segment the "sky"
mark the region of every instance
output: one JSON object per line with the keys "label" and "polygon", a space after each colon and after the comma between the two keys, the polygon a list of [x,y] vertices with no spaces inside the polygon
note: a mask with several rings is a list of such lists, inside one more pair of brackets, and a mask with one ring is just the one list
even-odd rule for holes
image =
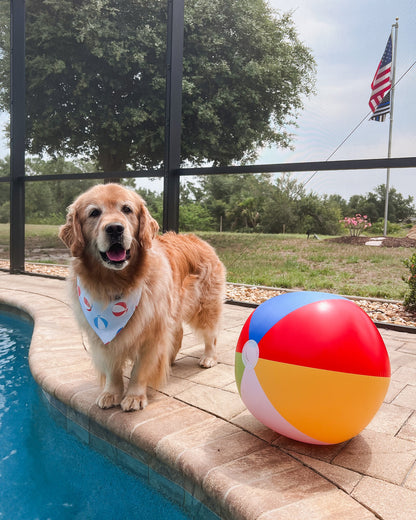
{"label": "sky", "polygon": [[[416,0],[335,0],[269,0],[270,7],[283,12],[291,11],[300,40],[308,46],[316,61],[317,67],[316,95],[305,100],[305,107],[297,119],[298,128],[290,129],[295,134],[293,151],[274,148],[261,150],[257,163],[262,164],[327,160],[338,146],[369,112],[370,85],[384,51],[392,25],[399,18],[396,70],[396,82],[416,59]],[[416,103],[414,99],[416,84],[416,64],[398,84],[395,90],[392,141],[392,157],[416,156]],[[386,170],[342,172],[318,172],[305,186],[305,190],[320,194],[340,194],[346,199],[355,194],[367,194],[377,186],[386,182]],[[388,117],[384,122],[364,121],[331,160],[379,158],[387,156],[389,121]],[[405,196],[412,196],[416,199],[416,169],[391,170],[390,185]],[[296,178],[303,183],[311,177],[312,172],[295,174]]]}
{"label": "sky", "polygon": [[[416,59],[416,0],[272,0],[268,0],[269,5],[275,10],[283,12],[291,11],[301,41],[308,46],[317,64],[316,95],[304,100],[305,107],[299,114],[296,128],[288,128],[294,135],[293,144],[294,150],[267,148],[259,151],[258,164],[327,160],[338,146],[369,112],[370,85],[385,48],[392,24],[399,18],[396,75],[397,81]],[[392,157],[416,156],[416,103],[413,98],[416,87],[416,64],[399,83],[395,90],[392,142]],[[339,194],[346,199],[355,194],[367,194],[377,186],[386,182],[386,170],[370,170],[342,172],[318,172],[305,186],[306,190],[321,194]],[[382,123],[371,121],[367,118],[332,158],[332,160],[378,158],[387,157],[389,119]],[[405,197],[412,196],[416,199],[416,169],[391,170],[390,185]],[[164,188],[161,181],[140,180],[137,184],[159,192]],[[308,180],[313,172],[293,174],[302,184]],[[0,139],[0,156],[8,154],[7,142]]]}

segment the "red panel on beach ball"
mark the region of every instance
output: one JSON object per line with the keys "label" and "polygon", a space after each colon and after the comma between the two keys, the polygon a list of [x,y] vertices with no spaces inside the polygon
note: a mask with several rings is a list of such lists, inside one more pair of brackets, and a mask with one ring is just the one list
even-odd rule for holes
{"label": "red panel on beach ball", "polygon": [[267,331],[259,343],[262,358],[293,364],[336,371],[390,377],[390,365],[385,352],[384,343],[377,329],[366,313],[354,303],[345,299],[337,300],[325,300],[309,304],[294,311],[283,318]]}

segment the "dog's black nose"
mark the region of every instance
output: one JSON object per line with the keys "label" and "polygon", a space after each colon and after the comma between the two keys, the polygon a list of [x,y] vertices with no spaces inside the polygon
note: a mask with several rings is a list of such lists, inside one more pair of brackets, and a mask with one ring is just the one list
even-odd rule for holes
{"label": "dog's black nose", "polygon": [[113,224],[108,224],[105,229],[106,233],[111,237],[114,239],[115,238],[120,238],[124,231],[124,226],[118,223],[111,223]]}

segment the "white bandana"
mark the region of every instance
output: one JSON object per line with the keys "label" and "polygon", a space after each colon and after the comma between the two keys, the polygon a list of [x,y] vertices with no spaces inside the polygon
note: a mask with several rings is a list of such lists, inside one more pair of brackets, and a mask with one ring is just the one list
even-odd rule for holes
{"label": "white bandana", "polygon": [[101,302],[94,301],[82,285],[78,277],[77,279],[77,291],[80,304],[83,312],[89,324],[94,331],[100,338],[104,344],[108,344],[126,325],[133,314],[140,301],[142,292],[141,288],[131,294],[126,298],[121,297],[111,301],[108,305],[104,306]]}

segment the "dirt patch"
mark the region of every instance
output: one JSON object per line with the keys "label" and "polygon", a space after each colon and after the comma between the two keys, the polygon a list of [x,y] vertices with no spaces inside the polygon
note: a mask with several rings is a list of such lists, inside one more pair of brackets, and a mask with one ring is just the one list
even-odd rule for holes
{"label": "dirt patch", "polygon": [[[380,241],[381,243],[381,247],[395,247],[416,248],[416,239],[412,239],[407,237],[387,237]],[[364,245],[372,239],[377,238],[384,238],[382,237],[367,237],[361,236],[357,237],[351,236],[343,236],[334,238],[326,239],[324,240],[338,243],[354,245]]]}

